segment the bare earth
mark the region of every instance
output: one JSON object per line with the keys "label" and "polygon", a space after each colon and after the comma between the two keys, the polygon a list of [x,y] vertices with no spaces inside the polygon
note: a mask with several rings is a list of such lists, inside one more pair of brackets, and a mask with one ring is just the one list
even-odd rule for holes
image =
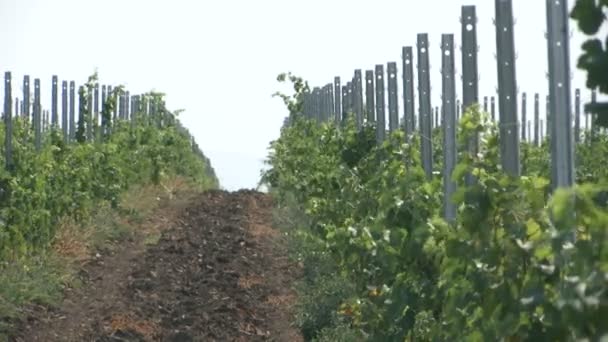
{"label": "bare earth", "polygon": [[207,341],[303,341],[297,330],[291,326],[294,297],[292,285],[298,274],[298,268],[288,260],[283,236],[271,226],[272,199],[263,194],[251,191],[228,192],[210,191],[196,197],[177,210],[156,213],[148,224],[163,225],[162,235],[157,244],[145,245],[143,236],[137,234],[108,255],[102,255],[84,267],[82,274],[85,284],[82,288],[68,292],[60,309],[48,310],[41,308],[33,311],[24,323],[14,341]]}

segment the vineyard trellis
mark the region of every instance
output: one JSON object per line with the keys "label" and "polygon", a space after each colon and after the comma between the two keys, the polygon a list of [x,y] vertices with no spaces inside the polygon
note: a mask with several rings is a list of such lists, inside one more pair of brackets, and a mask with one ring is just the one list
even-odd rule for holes
{"label": "vineyard trellis", "polygon": [[[433,128],[442,126],[444,137],[444,162],[443,169],[445,198],[449,199],[456,190],[449,177],[457,162],[457,154],[455,140],[455,128],[462,113],[475,104],[479,103],[477,21],[476,6],[466,5],[461,7],[461,18],[462,102],[455,98],[455,79],[453,34],[444,34],[441,38],[442,70],[441,106],[435,107],[435,120],[431,103],[431,87],[429,73],[429,38],[427,33],[418,33],[415,57],[412,46],[403,46],[402,51],[402,65],[403,109],[398,108],[397,94],[398,82],[396,62],[391,61],[386,64],[377,64],[374,69],[365,71],[365,98],[363,103],[360,69],[355,70],[353,78],[343,87],[339,76],[334,77],[335,92],[323,91],[318,86],[305,95],[301,114],[320,122],[334,120],[338,124],[345,122],[349,115],[354,115],[359,130],[365,123],[376,123],[378,144],[386,139],[386,108],[388,107],[388,131],[392,132],[402,127],[408,140],[416,129],[421,137],[421,160],[427,177],[431,179],[433,171],[433,150],[431,134]],[[553,188],[572,186],[574,182],[574,144],[580,141],[583,130],[581,126],[581,89],[575,89],[573,102],[570,80],[569,18],[567,1],[546,1],[548,67],[548,93],[546,97],[546,121],[540,118],[540,93],[534,93],[533,119],[527,116],[527,93],[522,92],[518,103],[518,86],[516,76],[516,65],[513,8],[511,0],[495,0],[496,64],[498,77],[497,92],[497,104],[494,96],[483,96],[483,111],[488,112],[499,128],[501,165],[506,173],[517,177],[520,173],[520,142],[524,141],[538,146],[547,138],[551,147],[551,179]],[[598,132],[598,128],[593,126],[592,114],[586,114],[585,127],[591,137]],[[445,200],[445,218],[453,221],[455,214],[453,204]],[[471,137],[467,151],[475,155],[479,144],[478,137]],[[414,56],[417,61],[417,84],[414,78]],[[596,91],[591,90],[591,103],[596,103]],[[474,182],[473,176],[467,175],[467,185]],[[418,116],[415,112],[416,99],[418,103]],[[329,84],[322,89],[333,89]],[[419,97],[414,97],[415,87]],[[323,103],[333,103],[325,107]]]}
{"label": "vineyard trellis", "polygon": [[11,71],[6,71],[4,77],[4,104],[2,116],[6,131],[4,145],[5,167],[10,170],[12,161],[13,139],[12,128],[14,119],[18,117],[23,119],[30,125],[34,135],[34,143],[37,150],[41,149],[43,136],[46,131],[55,130],[61,133],[64,143],[72,143],[78,140],[78,125],[83,124],[84,141],[99,141],[111,133],[111,125],[122,121],[134,123],[138,120],[138,115],[153,118],[159,127],[170,121],[178,126],[179,131],[188,136],[194,151],[198,149],[194,139],[179,121],[174,121],[170,112],[166,109],[164,99],[154,92],[132,95],[121,86],[101,85],[97,82],[77,86],[75,81],[61,80],[61,114],[59,110],[59,79],[57,75],[52,75],[50,91],[51,107],[50,111],[43,108],[41,104],[41,81],[38,77],[34,79],[33,99],[30,84],[30,75],[23,75],[22,98],[14,96],[12,75]]}

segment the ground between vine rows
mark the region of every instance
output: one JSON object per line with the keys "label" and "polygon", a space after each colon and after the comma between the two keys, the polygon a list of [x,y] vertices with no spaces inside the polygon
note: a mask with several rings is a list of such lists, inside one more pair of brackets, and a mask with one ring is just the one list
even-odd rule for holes
{"label": "ground between vine rows", "polygon": [[290,325],[294,298],[292,284],[298,273],[297,268],[289,262],[283,236],[271,226],[272,201],[268,196],[254,191],[242,191],[231,193],[220,191],[209,191],[191,200],[173,216],[156,245],[146,245],[137,236],[123,243],[119,249],[109,255],[97,258],[83,269],[86,280],[84,288],[68,293],[61,307],[51,310],[34,310],[14,341],[302,341],[296,330]]}

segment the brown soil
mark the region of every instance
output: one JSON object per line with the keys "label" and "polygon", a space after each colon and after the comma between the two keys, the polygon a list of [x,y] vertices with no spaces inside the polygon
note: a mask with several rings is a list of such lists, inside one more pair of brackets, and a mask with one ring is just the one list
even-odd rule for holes
{"label": "brown soil", "polygon": [[[288,260],[283,236],[271,226],[271,200],[266,195],[251,191],[228,192],[211,191],[197,197],[171,218],[158,243],[149,247],[144,244],[144,236],[140,234],[125,242],[111,254],[97,258],[83,269],[85,287],[67,293],[64,302],[58,309],[33,312],[14,341],[251,341],[303,341],[296,329],[290,326],[294,296],[291,286],[298,275],[298,269]],[[168,215],[156,215],[164,222]]]}

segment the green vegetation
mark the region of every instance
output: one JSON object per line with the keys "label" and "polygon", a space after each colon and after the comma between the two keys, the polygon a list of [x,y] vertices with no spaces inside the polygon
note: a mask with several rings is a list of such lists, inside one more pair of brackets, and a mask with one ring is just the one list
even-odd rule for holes
{"label": "green vegetation", "polygon": [[[300,255],[308,278],[300,290],[299,324],[306,338],[312,340],[343,333],[355,334],[371,341],[496,341],[561,341],[608,338],[608,209],[608,136],[600,134],[584,138],[577,148],[577,187],[552,192],[550,187],[549,146],[522,145],[522,177],[511,178],[500,169],[498,128],[476,106],[468,110],[458,123],[459,162],[452,176],[459,186],[453,200],[459,208],[456,222],[446,222],[442,217],[441,158],[436,158],[434,179],[426,179],[419,157],[419,136],[407,143],[402,131],[393,132],[381,146],[375,145],[375,128],[369,124],[358,133],[352,121],[340,129],[331,124],[311,122],[297,115],[306,84],[291,76],[297,95],[283,98],[292,113],[278,140],[273,142],[268,160],[270,168],[263,176],[281,207],[294,207],[307,217],[293,222],[294,254]],[[473,133],[481,134],[480,154],[472,155],[465,152],[468,138]],[[470,171],[478,180],[474,186],[466,187],[464,178]],[[569,211],[572,195],[576,197],[574,217]]]}
{"label": "green vegetation", "polygon": [[[46,248],[53,239],[58,221],[67,216],[83,222],[90,216],[91,209],[98,206],[101,200],[117,205],[120,194],[133,185],[153,183],[175,176],[185,176],[203,188],[218,187],[217,180],[211,167],[200,151],[193,148],[190,136],[179,124],[172,112],[162,109],[154,117],[138,113],[136,122],[122,120],[101,128],[112,132],[93,142],[82,141],[72,144],[65,144],[59,130],[51,130],[46,133],[41,151],[35,151],[33,131],[28,123],[18,118],[14,123],[13,157],[12,170],[0,170],[0,259],[15,258]],[[105,106],[102,116],[108,117],[112,106]],[[160,103],[163,99],[156,95],[151,95],[150,100]],[[97,131],[103,131],[98,127],[93,127]],[[0,125],[0,133],[5,130]]]}
{"label": "green vegetation", "polygon": [[[104,125],[90,125],[97,138],[88,142],[84,133],[90,122],[80,120],[76,142],[66,145],[59,129],[52,128],[44,133],[41,150],[36,150],[32,125],[21,117],[13,120],[13,161],[9,170],[2,168],[0,172],[0,340],[18,318],[22,317],[24,307],[35,304],[52,305],[61,299],[63,289],[77,284],[73,272],[90,254],[130,235],[134,227],[145,219],[158,204],[158,191],[142,191],[151,187],[163,191],[177,179],[183,187],[200,190],[219,187],[218,181],[208,160],[176,118],[175,114],[158,105],[155,115],[136,114],[137,120],[111,122],[112,100],[103,109]],[[163,103],[162,95],[150,93],[145,100],[159,104]],[[145,243],[152,244],[158,240],[158,232],[150,232]],[[4,123],[0,127],[0,139],[4,141]],[[118,88],[109,96],[113,99],[122,91]],[[92,86],[93,77],[87,85],[88,92]],[[83,109],[88,112],[88,103]],[[3,155],[0,162],[5,163]]]}

